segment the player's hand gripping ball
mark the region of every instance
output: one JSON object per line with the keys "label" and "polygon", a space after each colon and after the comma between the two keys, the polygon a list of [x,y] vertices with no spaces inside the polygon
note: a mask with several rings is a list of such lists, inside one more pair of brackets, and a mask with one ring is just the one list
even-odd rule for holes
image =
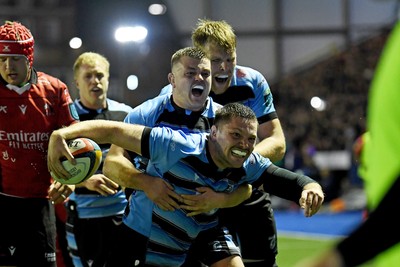
{"label": "player's hand gripping ball", "polygon": [[52,174],[52,177],[57,181],[64,184],[78,184],[84,181],[93,175],[98,169],[102,160],[102,152],[98,144],[92,140],[88,138],[78,138],[67,141],[68,147],[70,151],[76,160],[75,166],[66,159],[62,159],[62,164],[65,169],[70,173],[71,177],[68,179],[61,179]]}

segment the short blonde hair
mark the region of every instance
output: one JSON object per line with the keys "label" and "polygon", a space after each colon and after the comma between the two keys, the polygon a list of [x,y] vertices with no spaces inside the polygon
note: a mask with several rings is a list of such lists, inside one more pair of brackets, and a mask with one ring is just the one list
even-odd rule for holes
{"label": "short blonde hair", "polygon": [[109,75],[110,64],[108,60],[103,55],[93,52],[85,52],[80,55],[76,60],[73,66],[73,71],[75,80],[77,77],[78,71],[79,69],[82,65],[95,66],[99,64],[102,64],[105,68],[107,74]]}
{"label": "short blonde hair", "polygon": [[233,27],[223,20],[217,21],[206,19],[199,19],[196,28],[193,30],[191,38],[194,46],[199,47],[204,49],[205,45],[209,43],[214,43],[228,51],[232,52],[236,50],[236,37]]}

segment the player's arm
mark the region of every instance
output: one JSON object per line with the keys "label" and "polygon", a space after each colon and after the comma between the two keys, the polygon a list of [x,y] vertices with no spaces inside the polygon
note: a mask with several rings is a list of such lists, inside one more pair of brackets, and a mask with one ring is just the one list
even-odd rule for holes
{"label": "player's arm", "polygon": [[272,164],[272,165],[268,167],[260,178],[263,184],[264,190],[267,192],[288,200],[294,201],[299,203],[300,207],[304,209],[304,214],[307,218],[318,212],[324,200],[324,194],[322,188],[319,183],[318,183],[310,177],[281,168]]}
{"label": "player's arm", "polygon": [[123,187],[144,191],[147,197],[163,210],[168,210],[170,211],[180,207],[178,203],[182,198],[174,192],[174,188],[165,180],[159,177],[149,175],[137,169],[132,162],[129,153],[124,149],[116,145],[112,145],[105,159],[103,167],[103,173],[111,179]]}
{"label": "player's arm", "polygon": [[280,160],[284,157],[286,149],[286,145],[284,133],[281,126],[280,119],[276,118],[260,124],[258,129],[258,133],[257,133],[259,141],[254,150],[263,156],[269,158],[272,162],[276,162]]}
{"label": "player's arm", "polygon": [[118,145],[136,153],[141,154],[141,144],[143,131],[147,128],[145,126],[139,125],[127,124],[122,122],[102,120],[90,120],[77,123],[67,127],[54,131],[50,137],[48,149],[48,168],[57,176],[63,179],[67,179],[71,176],[63,167],[60,160],[63,157],[67,158],[70,162],[74,163],[74,159],[68,148],[66,141],[72,139],[80,137],[86,137],[91,139],[98,143],[110,143]]}
{"label": "player's arm", "polygon": [[[73,162],[74,160],[72,155],[68,149],[66,142],[67,140],[79,137],[86,137],[91,139],[98,143],[110,143],[141,155],[142,153],[142,145],[147,146],[151,128],[140,125],[130,124],[115,121],[99,120],[90,120],[81,122],[71,126],[54,131],[50,138],[48,156],[48,164],[49,170],[62,179],[68,179],[70,175],[63,167],[60,161],[61,157],[66,157],[69,161]],[[180,196],[174,192],[172,186],[162,179],[140,173],[139,175],[144,179],[148,180],[144,182],[137,178],[135,187],[146,192],[147,196],[163,209],[170,210],[179,207],[177,203],[174,199],[181,200]],[[130,170],[122,169],[120,175],[122,175]],[[126,180],[134,176],[126,176]],[[126,160],[122,163],[128,164]]]}
{"label": "player's arm", "polygon": [[187,210],[192,211],[186,215],[193,216],[201,213],[205,213],[218,208],[226,208],[233,207],[238,205],[251,196],[252,186],[248,184],[243,184],[237,188],[234,192],[230,193],[226,193],[216,192],[208,187],[202,187],[196,189],[199,194],[193,195],[181,195],[183,204],[180,207]]}
{"label": "player's arm", "polygon": [[110,149],[104,161],[103,166],[103,173],[108,177],[123,187],[135,189],[140,190],[144,190],[147,179],[147,175],[136,169],[134,165],[131,160],[129,153],[123,148],[113,144]]}

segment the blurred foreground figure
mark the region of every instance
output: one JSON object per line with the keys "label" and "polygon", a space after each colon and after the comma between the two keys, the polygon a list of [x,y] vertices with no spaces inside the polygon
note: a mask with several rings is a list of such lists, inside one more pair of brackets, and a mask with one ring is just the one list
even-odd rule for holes
{"label": "blurred foreground figure", "polygon": [[333,248],[317,258],[300,263],[297,267],[344,267],[357,266],[373,259],[375,267],[397,267],[400,263],[400,232],[398,228],[400,220],[396,211],[400,204],[400,162],[399,158],[400,152],[400,106],[398,102],[400,95],[400,77],[398,73],[400,68],[400,24],[398,23],[394,28],[383,51],[370,91],[367,118],[367,129],[369,133],[369,137],[362,152],[363,175],[368,202],[368,209],[370,213],[366,221],[347,237],[340,242]]}

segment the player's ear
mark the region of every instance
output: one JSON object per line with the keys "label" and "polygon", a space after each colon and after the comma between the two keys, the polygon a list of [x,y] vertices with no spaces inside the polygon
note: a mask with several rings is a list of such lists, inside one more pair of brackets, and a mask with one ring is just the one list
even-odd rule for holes
{"label": "player's ear", "polygon": [[173,73],[169,73],[168,76],[168,80],[170,84],[171,84],[173,88],[175,87],[175,83],[174,74]]}
{"label": "player's ear", "polygon": [[77,89],[79,90],[79,83],[77,79],[74,79],[74,82]]}
{"label": "player's ear", "polygon": [[212,125],[211,128],[210,136],[213,138],[216,138],[216,135],[217,129],[215,125]]}

